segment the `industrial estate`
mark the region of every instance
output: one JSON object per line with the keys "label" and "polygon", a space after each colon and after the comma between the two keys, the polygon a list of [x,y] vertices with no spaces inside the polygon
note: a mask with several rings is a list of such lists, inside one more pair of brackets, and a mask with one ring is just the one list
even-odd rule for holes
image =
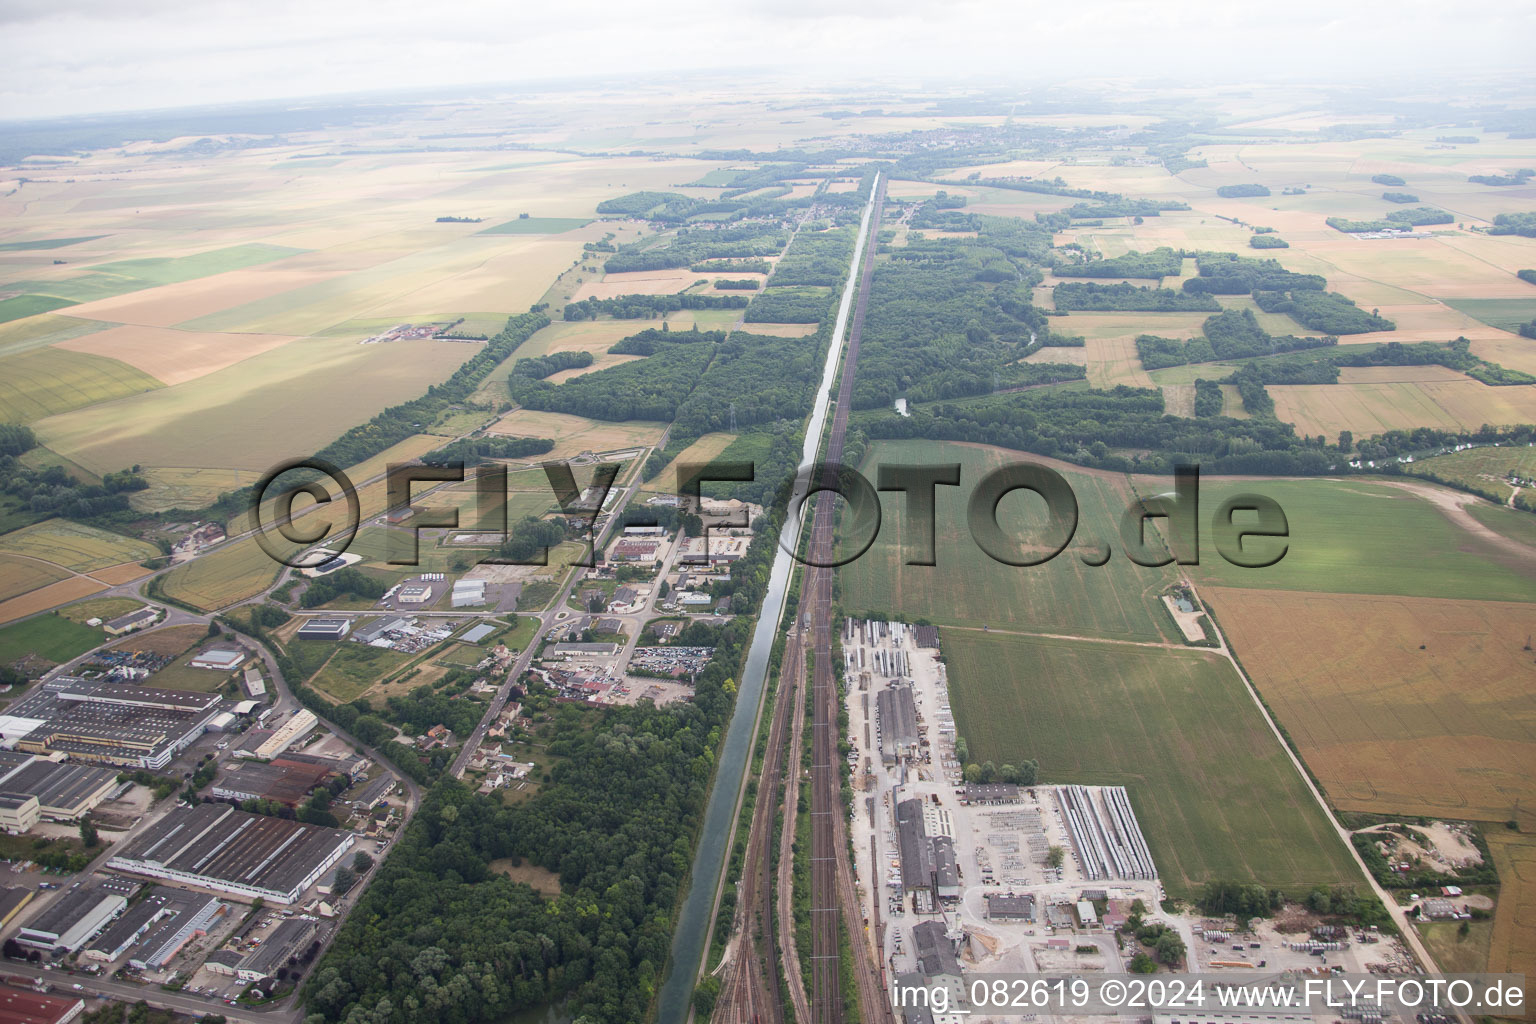
{"label": "industrial estate", "polygon": [[[1527,75],[1436,99],[1418,90],[1117,82],[1055,87],[642,83],[382,102],[149,116],[0,131],[0,1024],[188,1020],[348,1024],[662,1022],[944,1024],[1018,1018],[963,1006],[976,979],[1025,974],[1319,978],[1536,970],[1536,112]],[[1157,1024],[1284,1024],[1344,1016],[1147,1014]],[[1407,1024],[1471,1020],[1444,1007]]]}

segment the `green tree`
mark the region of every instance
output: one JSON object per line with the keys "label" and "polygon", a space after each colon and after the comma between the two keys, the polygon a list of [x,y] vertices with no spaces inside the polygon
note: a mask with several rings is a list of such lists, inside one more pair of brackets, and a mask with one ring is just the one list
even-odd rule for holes
{"label": "green tree", "polygon": [[1157,963],[1144,951],[1138,951],[1133,957],[1129,966],[1130,972],[1145,974],[1155,973],[1157,969]]}

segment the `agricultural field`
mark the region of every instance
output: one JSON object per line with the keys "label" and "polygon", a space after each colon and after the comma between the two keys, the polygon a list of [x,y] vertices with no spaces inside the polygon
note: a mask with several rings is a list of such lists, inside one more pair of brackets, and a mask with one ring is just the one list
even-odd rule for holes
{"label": "agricultural field", "polygon": [[1396,382],[1326,384],[1322,385],[1269,385],[1277,418],[1295,425],[1298,434],[1334,437],[1340,430],[1350,430],[1360,439],[1389,430],[1408,430],[1421,425],[1449,431],[1474,431],[1484,424],[1499,426],[1536,422],[1536,386],[1489,387],[1471,379],[1405,379],[1398,373]]}
{"label": "agricultural field", "polygon": [[603,452],[651,446],[657,443],[667,428],[666,423],[646,421],[605,422],[567,414],[518,409],[504,415],[487,429],[488,434],[496,435],[551,438],[556,441],[555,449],[539,458],[543,460],[569,459],[586,451]]}
{"label": "agricultural field", "polygon": [[550,234],[557,234],[583,227],[590,221],[580,218],[520,217],[481,231],[480,234],[489,235]]}
{"label": "agricultural field", "polygon": [[0,536],[0,553],[24,556],[55,563],[65,569],[85,573],[128,562],[137,562],[160,555],[160,549],[137,539],[62,519],[51,519]]}
{"label": "agricultural field", "polygon": [[[1453,521],[1440,505],[1405,486],[1363,480],[1311,479],[1243,479],[1207,477],[1201,480],[1201,515],[1212,515],[1226,498],[1245,493],[1261,494],[1278,502],[1287,516],[1290,534],[1287,551],[1277,564],[1260,569],[1234,566],[1218,555],[1207,522],[1202,523],[1202,563],[1188,570],[1196,582],[1226,587],[1524,602],[1531,599],[1530,562],[1467,528],[1464,516]],[[1247,543],[1265,552],[1280,541],[1257,538]],[[1167,487],[1149,478],[1146,487]]]}
{"label": "agricultural field", "polygon": [[309,681],[310,685],[324,693],[338,703],[346,703],[357,699],[386,677],[418,656],[346,641],[336,645],[335,652]]}
{"label": "agricultural field", "polygon": [[48,417],[100,403],[106,403],[163,388],[161,381],[118,359],[44,346],[0,357],[0,422],[33,423]]}
{"label": "agricultural field", "polygon": [[1485,832],[1501,885],[1493,925],[1486,970],[1493,972],[1523,973],[1528,979],[1536,976],[1536,837],[1490,826]]}
{"label": "agricultural field", "polygon": [[168,598],[205,611],[213,611],[255,596],[274,583],[282,566],[268,555],[252,537],[227,543],[208,553],[173,568],[157,579],[162,593]]}
{"label": "agricultural field", "polygon": [[102,643],[104,636],[103,631],[73,622],[61,616],[43,615],[0,629],[0,664],[10,665],[30,654],[61,665]]}
{"label": "agricultural field", "polygon": [[154,327],[122,326],[58,343],[57,348],[119,360],[169,386],[191,381],[296,340],[293,336],[254,334],[220,334],[183,331]]}
{"label": "agricultural field", "polygon": [[1510,299],[1465,299],[1451,300],[1447,303],[1459,311],[1488,325],[1509,332],[1516,332],[1519,325],[1536,320],[1536,296]]}
{"label": "agricultural field", "polygon": [[679,494],[677,468],[680,463],[706,463],[723,459],[723,454],[737,439],[738,435],[727,433],[711,433],[699,437],[686,448],[676,454],[663,470],[644,485],[644,491],[662,494]]}
{"label": "agricultural field", "polygon": [[1403,468],[1409,473],[1458,484],[1497,495],[1501,501],[1508,502],[1516,490],[1506,480],[1512,474],[1524,479],[1536,479],[1536,448],[1521,446],[1502,446],[1498,447],[1480,447],[1419,460]]}
{"label": "agricultural field", "polygon": [[1360,884],[1358,870],[1227,661],[1211,653],[950,628],[941,630],[957,727],[974,760],[1009,764],[1036,758],[1042,782],[1126,786],[1169,895],[1186,898],[1208,879],[1252,881],[1297,892],[1317,885]]}
{"label": "agricultural field", "polygon": [[[1119,518],[1133,497],[1122,475],[1081,471],[1052,462],[1065,475],[1075,492],[1081,510],[1077,534],[1069,549],[1043,566],[1015,567],[994,561],[973,542],[966,523],[966,502],[973,486],[989,471],[1006,463],[1041,460],[1035,457],[981,446],[933,442],[876,442],[860,471],[873,481],[880,463],[930,464],[960,462],[961,487],[937,487],[935,567],[904,565],[909,524],[904,521],[905,497],[895,492],[882,494],[883,524],[872,548],[840,571],[842,602],[852,615],[868,610],[880,617],[924,618],[939,624],[978,626],[1052,634],[1159,641],[1177,640],[1175,628],[1158,603],[1158,597],[1176,578],[1170,569],[1135,566],[1119,552]],[[998,519],[1008,534],[1023,537],[1043,526],[1043,501],[1022,491],[1004,498]],[[1103,566],[1089,567],[1080,559],[1085,545],[1098,545],[1112,539],[1115,555]]]}
{"label": "agricultural field", "polygon": [[106,590],[106,585],[89,576],[73,576],[36,588],[18,596],[0,601],[0,623],[8,622],[55,608],[59,605]]}
{"label": "agricultural field", "polygon": [[144,606],[145,602],[131,597],[108,597],[79,602],[60,609],[59,615],[72,621],[83,624],[91,618],[110,619],[132,612]]}
{"label": "agricultural field", "polygon": [[[309,339],[256,355],[190,382],[42,419],[34,426],[44,444],[97,473],[137,464],[189,468],[235,468],[259,472],[294,454],[316,451],[381,408],[419,395],[427,386],[447,378],[470,354],[462,343],[414,341],[364,347],[343,339]],[[73,359],[101,359],[77,353],[66,353]]]}
{"label": "agricultural field", "polygon": [[18,557],[0,552],[0,601],[6,601],[68,578],[73,574],[48,560],[31,557]]}
{"label": "agricultural field", "polygon": [[1527,767],[1536,762],[1536,661],[1524,647],[1536,627],[1536,603],[1207,588],[1202,592],[1246,670],[1335,806],[1343,810],[1492,821],[1525,818],[1526,828],[1536,824],[1536,782]]}

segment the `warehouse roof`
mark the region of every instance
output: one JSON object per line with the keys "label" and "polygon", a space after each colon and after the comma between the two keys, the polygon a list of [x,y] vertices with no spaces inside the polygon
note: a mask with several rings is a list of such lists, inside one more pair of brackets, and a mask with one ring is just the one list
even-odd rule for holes
{"label": "warehouse roof", "polygon": [[203,804],[193,807],[178,807],[149,827],[112,858],[112,866],[134,871],[134,862],[151,863],[170,870],[242,886],[284,892],[294,889],[344,842],[350,842],[351,836],[343,831],[285,819],[249,814],[222,804]]}
{"label": "warehouse roof", "polygon": [[83,765],[59,763],[39,758],[4,779],[4,788],[8,793],[29,794],[37,797],[40,805],[52,807],[74,807],[116,780],[118,773],[112,769],[98,768]]}

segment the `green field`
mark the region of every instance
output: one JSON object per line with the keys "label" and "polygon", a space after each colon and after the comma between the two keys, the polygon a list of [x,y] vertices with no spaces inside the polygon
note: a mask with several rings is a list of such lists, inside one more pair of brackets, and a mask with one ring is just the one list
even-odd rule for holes
{"label": "green field", "polygon": [[72,621],[83,624],[90,618],[112,619],[144,607],[144,602],[130,597],[109,597],[81,601],[60,609],[57,614]]}
{"label": "green field", "polygon": [[338,645],[335,653],[309,683],[340,703],[350,702],[360,696],[387,675],[397,670],[416,656],[357,643],[345,641]]}
{"label": "green field", "polygon": [[1463,484],[1484,492],[1497,494],[1502,501],[1507,501],[1515,491],[1505,480],[1512,473],[1523,478],[1536,478],[1536,448],[1525,446],[1500,446],[1496,447],[1480,447],[1419,460],[1403,469],[1409,474],[1436,478],[1447,482]]}
{"label": "green field", "polygon": [[28,241],[20,241],[0,243],[0,252],[6,252],[53,249],[60,248],[105,237],[105,235],[71,237],[40,239]]}
{"label": "green field", "polygon": [[0,664],[8,665],[29,655],[36,655],[56,663],[66,662],[102,643],[104,636],[103,632],[55,615],[41,615],[34,618],[0,629]]}
{"label": "green field", "polygon": [[1362,882],[1342,841],[1336,836],[1230,665],[1216,654],[1078,641],[1050,640],[969,629],[940,631],[957,725],[974,762],[1016,763],[1038,759],[1041,782],[1126,786],[1169,895],[1186,898],[1208,879],[1256,882],[1295,891],[1321,885]]}
{"label": "green field", "polygon": [[[1325,479],[1240,481],[1208,477],[1201,481],[1202,561],[1190,570],[1197,580],[1228,587],[1278,588],[1291,590],[1493,600],[1531,600],[1530,575],[1503,561],[1506,555],[1458,527],[1427,501],[1398,487],[1362,481]],[[1287,515],[1290,533],[1288,552],[1280,562],[1268,568],[1234,567],[1216,553],[1209,520],[1226,497],[1243,493],[1263,494],[1278,502]]]}
{"label": "green field", "polygon": [[579,218],[529,217],[512,220],[481,231],[480,235],[556,234],[582,227],[591,222],[589,219]]}
{"label": "green field", "polygon": [[[880,463],[936,464],[958,461],[962,466],[960,487],[937,487],[935,566],[905,566],[905,496],[894,492],[881,495],[885,518],[876,544],[840,572],[842,604],[852,615],[867,611],[935,622],[1097,637],[1154,640],[1176,639],[1172,623],[1158,604],[1157,597],[1175,577],[1169,568],[1146,568],[1133,564],[1119,551],[1118,520],[1131,498],[1122,480],[1106,474],[1065,473],[1080,503],[1079,524],[1073,544],[1058,557],[1041,566],[1015,567],[996,562],[974,543],[966,523],[966,503],[973,488],[989,470],[1006,462],[1028,461],[1030,456],[993,449],[938,442],[878,442],[861,470],[873,481]],[[999,508],[999,521],[1010,535],[1023,537],[1038,532],[1040,499],[1022,492],[1005,498]],[[1080,545],[1110,540],[1116,552],[1107,564],[1093,568],[1080,561]],[[1164,479],[1158,490],[1172,486]]]}
{"label": "green field", "polygon": [[29,423],[56,414],[165,387],[160,381],[116,359],[50,347],[27,350],[0,358],[0,422]]}
{"label": "green field", "polygon": [[141,540],[63,519],[50,519],[0,537],[0,552],[28,556],[50,562],[78,572],[87,572],[127,562],[135,562],[160,555],[159,549]]}
{"label": "green field", "polygon": [[1477,502],[1467,506],[1467,510],[1478,522],[1499,534],[1536,549],[1536,515],[1520,510]]}
{"label": "green field", "polygon": [[29,349],[38,348],[105,330],[112,325],[103,322],[79,319],[64,315],[45,314],[7,323],[0,323],[0,356],[6,356]]}
{"label": "green field", "polygon": [[1520,324],[1536,320],[1536,298],[1513,298],[1509,299],[1445,299],[1446,304],[1473,318],[1498,329],[1515,332]]}
{"label": "green field", "polygon": [[45,313],[78,304],[74,301],[40,294],[23,294],[0,301],[0,323],[24,319],[41,313]]}
{"label": "green field", "polygon": [[63,305],[111,297],[156,286],[183,282],[229,271],[267,264],[306,251],[299,249],[262,243],[250,243],[179,257],[156,257],[133,259],[94,265],[82,274],[53,280],[20,282],[7,285],[7,290],[19,290],[66,300]]}
{"label": "green field", "polygon": [[253,538],[228,543],[211,552],[174,568],[158,579],[163,593],[167,597],[206,611],[212,611],[254,596],[275,582],[282,566],[271,558]]}

